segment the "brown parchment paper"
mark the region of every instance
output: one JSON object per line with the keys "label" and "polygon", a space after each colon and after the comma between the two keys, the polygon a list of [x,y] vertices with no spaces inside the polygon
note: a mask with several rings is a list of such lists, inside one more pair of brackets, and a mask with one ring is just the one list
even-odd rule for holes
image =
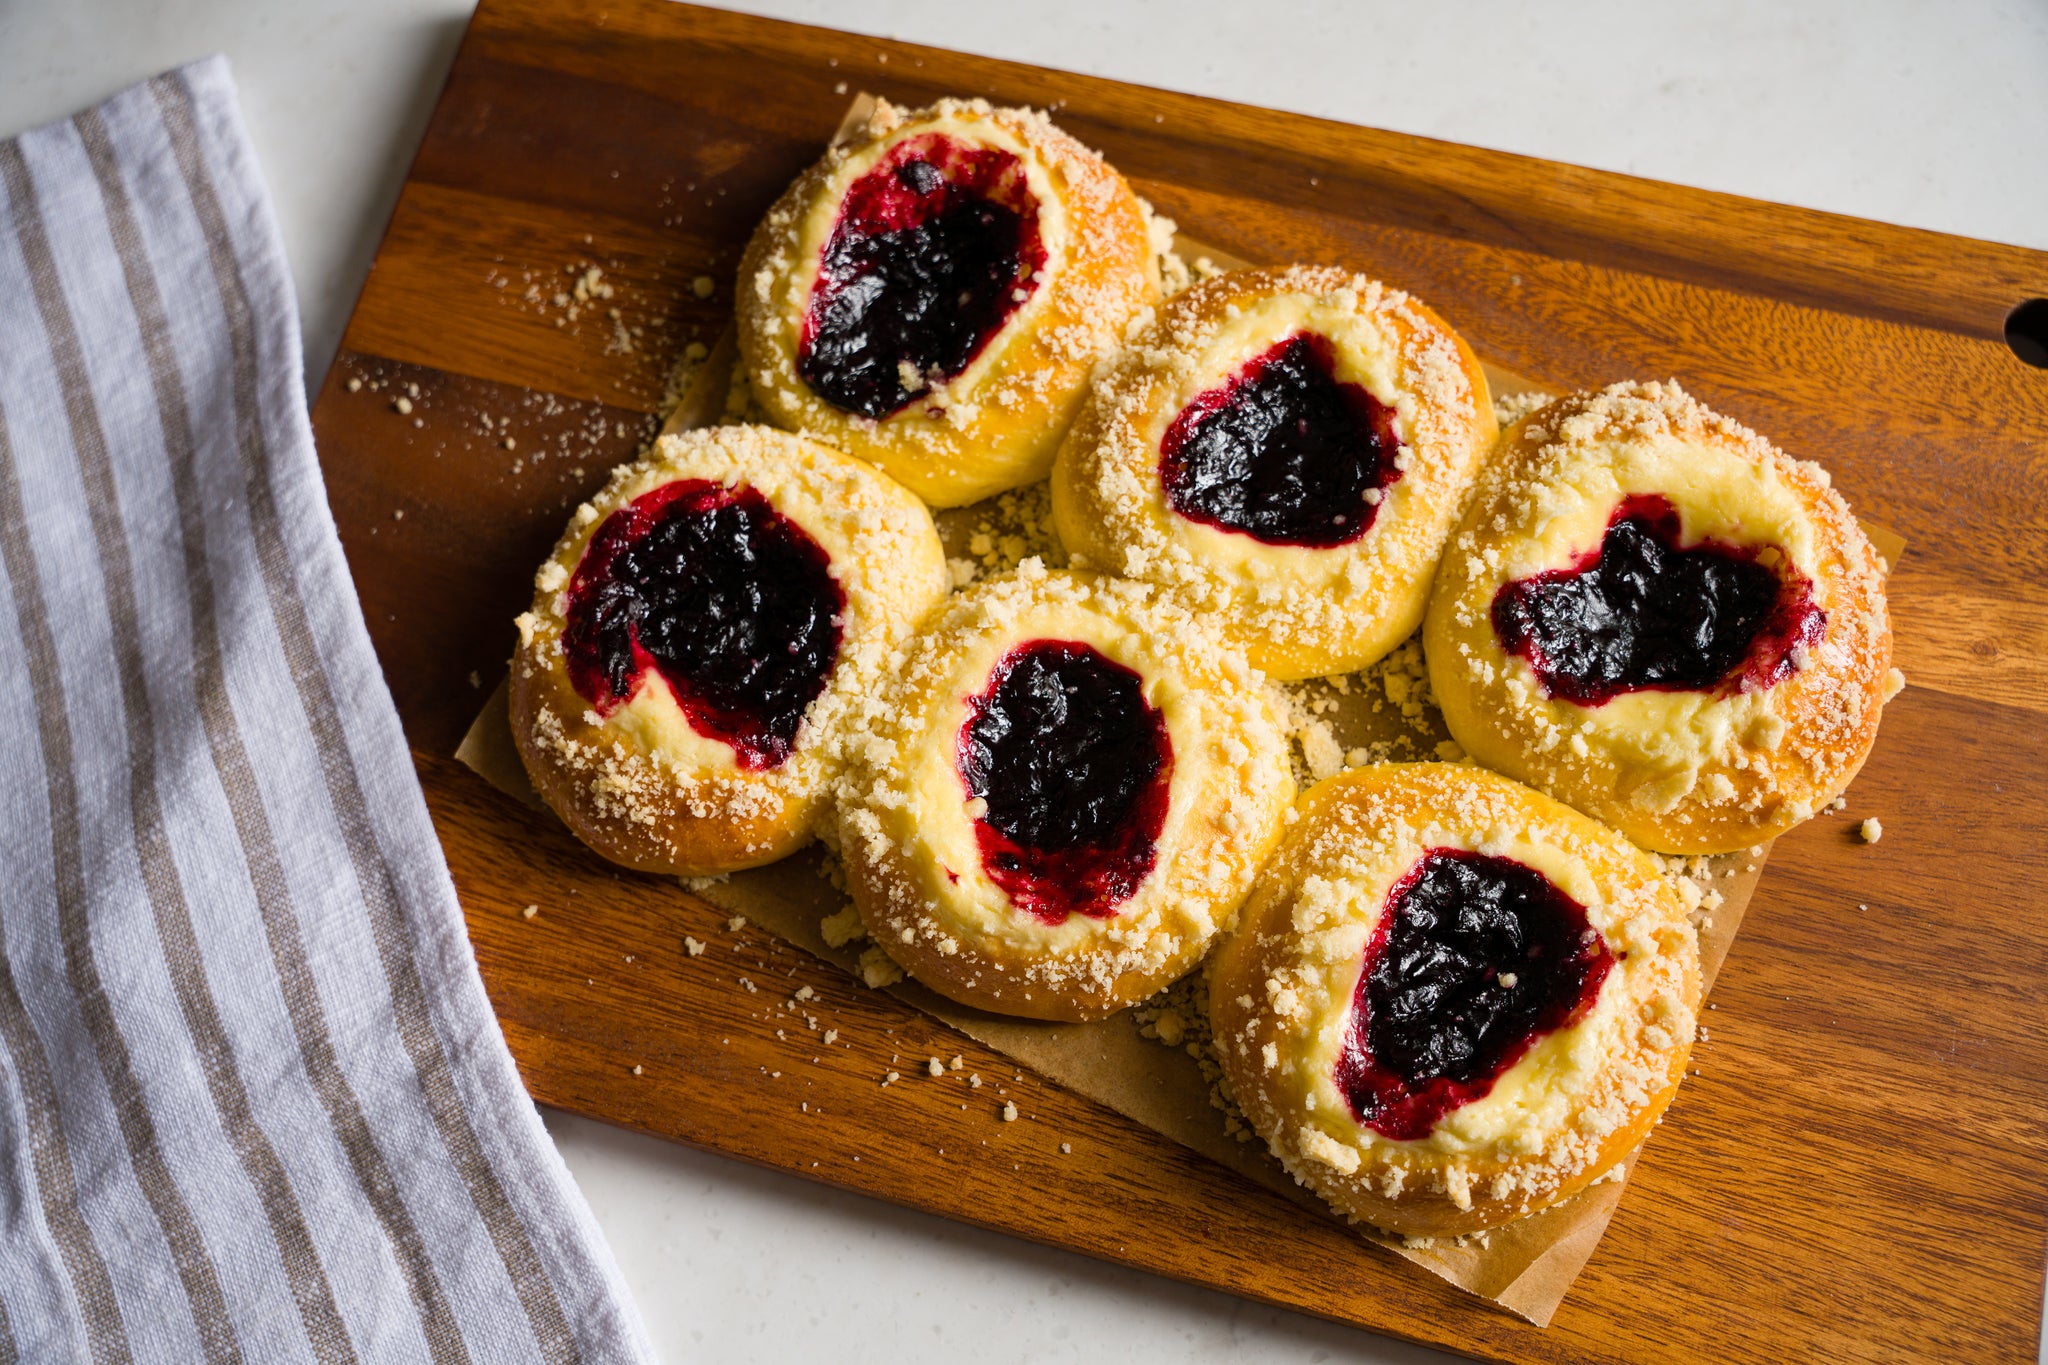
{"label": "brown parchment paper", "polygon": [[[1232,1126],[1197,1055],[1206,1021],[1187,1020],[1194,1046],[1169,1046],[1146,1034],[1142,1007],[1093,1024],[1054,1024],[1005,1017],[965,1008],[907,979],[882,989],[1026,1066],[1289,1198],[1309,1216],[1342,1221],[1317,1196],[1297,1186],[1261,1142]],[[1540,1326],[1546,1326],[1605,1231],[1639,1152],[1600,1183],[1549,1209],[1476,1237],[1415,1242],[1353,1224],[1356,1235]],[[691,893],[774,933],[857,977],[864,939],[836,948],[826,944],[819,924],[848,903],[826,874],[825,854],[814,847],[768,867],[689,884]],[[1431,758],[1448,733],[1434,708],[1406,716],[1370,669],[1348,680],[1347,691],[1309,685],[1327,708],[1319,716],[1342,747],[1413,759]],[[1735,937],[1769,851],[1766,844],[1749,853],[1690,861],[1687,872],[1708,894],[1697,916],[1704,985],[1709,991]],[[543,810],[510,736],[506,684],[501,681],[454,755],[501,791]],[[690,377],[663,428],[665,433],[716,423],[741,407],[735,335],[730,326]],[[1013,527],[1020,501],[1007,498],[935,515],[949,556],[968,557],[977,532],[1010,530],[1029,541],[1029,528]],[[1201,273],[1251,264],[1183,236],[1175,240],[1174,253]],[[1485,366],[1494,397],[1537,392],[1538,385],[1489,364]],[[866,123],[875,101],[864,93],[853,103],[833,140],[842,140]],[[1889,569],[1905,547],[1895,534],[1865,525]],[[1185,1011],[1184,986],[1169,991]]]}

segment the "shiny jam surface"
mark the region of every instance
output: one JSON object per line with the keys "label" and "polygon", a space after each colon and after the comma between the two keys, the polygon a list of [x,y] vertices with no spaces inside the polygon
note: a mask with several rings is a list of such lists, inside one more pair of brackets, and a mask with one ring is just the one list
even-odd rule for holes
{"label": "shiny jam surface", "polygon": [[787,760],[807,706],[822,692],[839,653],[845,601],[822,548],[751,486],[681,479],[654,489],[609,516],[594,534],[569,585],[564,645],[571,682],[600,715],[608,715],[632,696],[649,668],[664,678],[694,730],[732,745],[741,768],[773,769]]}
{"label": "shiny jam surface", "polygon": [[960,374],[1041,283],[1037,273],[1048,258],[1039,230],[1038,207],[1019,158],[1005,149],[968,144],[933,132],[901,141],[849,187],[822,257],[799,342],[797,372],[816,394],[842,409],[879,420],[902,409],[928,389]]}
{"label": "shiny jam surface", "polygon": [[1727,692],[1768,688],[1792,674],[1794,647],[1819,643],[1827,616],[1813,601],[1812,584],[1780,553],[1748,548],[1711,540],[1682,546],[1679,511],[1660,494],[1624,498],[1609,522],[1601,544],[1570,566],[1502,585],[1491,604],[1493,627],[1507,652],[1528,659],[1547,696],[1596,707],[1623,693],[1644,690]]}
{"label": "shiny jam surface", "polygon": [[1019,909],[1053,925],[1076,913],[1106,920],[1133,894],[1156,863],[1156,844],[1167,812],[1173,754],[1163,716],[1144,699],[1140,675],[1078,642],[1041,640],[1018,645],[1001,658],[983,691],[969,700],[970,717],[960,730],[957,766],[970,797],[987,802],[974,827],[984,870]]}
{"label": "shiny jam surface", "polygon": [[1431,848],[1393,888],[1369,943],[1335,1077],[1357,1121],[1397,1141],[1425,1138],[1442,1116],[1489,1093],[1495,1082],[1544,1036],[1578,1021],[1590,1010],[1615,959],[1579,905],[1538,871],[1515,860],[1448,848]]}
{"label": "shiny jam surface", "polygon": [[1400,477],[1394,411],[1359,385],[1337,380],[1334,349],[1326,336],[1305,332],[1286,338],[1246,364],[1226,382],[1197,396],[1175,419],[1161,440],[1161,476],[1170,506],[1184,517],[1276,545],[1331,547],[1356,542],[1373,524],[1383,491]]}

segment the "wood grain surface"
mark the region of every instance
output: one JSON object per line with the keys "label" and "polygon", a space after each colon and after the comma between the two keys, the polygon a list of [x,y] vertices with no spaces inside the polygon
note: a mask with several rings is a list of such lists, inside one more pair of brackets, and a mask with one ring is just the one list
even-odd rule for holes
{"label": "wood grain surface", "polygon": [[[543,1102],[1034,1239],[1487,1358],[1548,1361],[2034,1359],[2048,1251],[2048,605],[2048,372],[2024,366],[1998,338],[2008,309],[2048,290],[2046,255],[977,58],[646,0],[485,0],[468,33],[314,415],[330,495],[387,677],[410,735],[492,996],[529,1086]],[[998,1055],[654,879],[617,872],[447,756],[503,669],[532,573],[570,510],[645,439],[672,359],[725,328],[737,256],[756,217],[820,147],[854,89],[912,104],[949,93],[1050,106],[1191,233],[1252,259],[1360,267],[1423,296],[1494,362],[1559,388],[1666,375],[1831,471],[1861,515],[1902,532],[1913,548],[1891,584],[1904,692],[1842,818],[1819,819],[1781,841],[1705,1017],[1711,1037],[1577,1288],[1546,1332],[1506,1316],[1090,1102],[1009,1068]],[[1008,1094],[920,1076],[914,1063],[955,1053]],[[1850,836],[1864,815],[1885,821],[1878,846]]]}

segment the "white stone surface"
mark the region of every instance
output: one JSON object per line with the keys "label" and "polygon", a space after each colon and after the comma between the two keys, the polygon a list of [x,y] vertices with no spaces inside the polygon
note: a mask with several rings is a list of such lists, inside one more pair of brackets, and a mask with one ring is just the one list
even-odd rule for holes
{"label": "white stone surface", "polygon": [[[878,1],[752,0],[740,8],[1962,234],[2048,249],[2048,9],[2027,0],[1813,0],[1799,5],[1721,0],[1654,6],[1622,0],[1566,0],[1428,5],[1409,0],[1260,0],[1151,6],[1138,0]],[[669,1360],[978,1361],[1396,1362],[1448,1359],[1316,1321],[985,1233],[557,1114],[550,1125],[607,1233]],[[219,49],[230,53],[298,282],[312,378],[325,371],[458,38],[468,6],[446,0],[0,0],[0,135],[67,113],[150,73]]]}

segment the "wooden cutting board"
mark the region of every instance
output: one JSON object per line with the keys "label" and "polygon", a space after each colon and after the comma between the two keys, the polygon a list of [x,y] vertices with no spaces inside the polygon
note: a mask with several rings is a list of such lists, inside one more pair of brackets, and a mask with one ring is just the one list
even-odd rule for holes
{"label": "wooden cutting board", "polygon": [[[2047,255],[923,48],[646,0],[485,0],[471,25],[313,416],[333,508],[464,904],[487,984],[527,1083],[540,1101],[934,1212],[1454,1350],[1506,1360],[2033,1359],[2048,1255],[2048,659],[2048,372],[2023,365],[2000,337],[2009,309],[2048,292]],[[1424,296],[1493,362],[1558,389],[1664,375],[1830,469],[1860,514],[1902,532],[1913,550],[1891,582],[1899,661],[1909,677],[1844,817],[1819,819],[1780,842],[1715,993],[1699,1067],[1644,1155],[1608,1234],[1548,1331],[1494,1310],[1103,1108],[1011,1068],[996,1054],[654,879],[617,872],[449,757],[507,659],[532,572],[572,508],[647,437],[671,361],[725,329],[737,256],[756,217],[820,148],[856,89],[913,105],[946,93],[1049,106],[1190,233],[1251,259],[1325,261],[1361,268]],[[921,1077],[924,1058],[957,1054],[989,1087]],[[807,1011],[840,1035],[829,1048],[783,1002],[808,985]],[[1849,832],[1867,814],[1885,821],[1876,847]],[[1000,1123],[998,1081],[1026,1117]]]}

